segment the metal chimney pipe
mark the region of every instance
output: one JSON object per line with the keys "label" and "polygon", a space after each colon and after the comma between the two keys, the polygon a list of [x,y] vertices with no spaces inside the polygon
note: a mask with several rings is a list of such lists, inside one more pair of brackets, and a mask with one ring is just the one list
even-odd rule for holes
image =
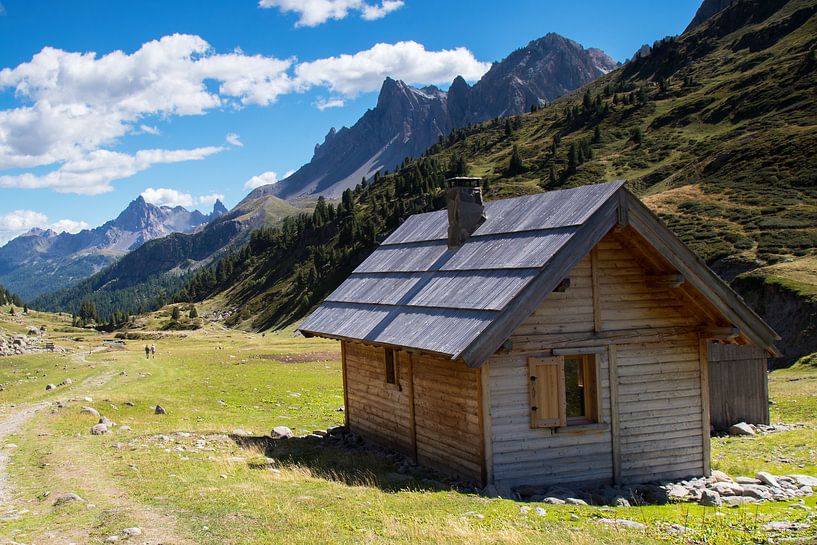
{"label": "metal chimney pipe", "polygon": [[456,177],[448,180],[447,197],[448,218],[449,222],[448,235],[448,248],[459,247],[486,219],[481,189],[482,178],[466,177]]}

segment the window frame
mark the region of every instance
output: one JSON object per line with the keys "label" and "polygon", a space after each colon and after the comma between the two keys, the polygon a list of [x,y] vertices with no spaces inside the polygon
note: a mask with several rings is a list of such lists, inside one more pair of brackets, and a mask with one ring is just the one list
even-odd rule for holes
{"label": "window frame", "polygon": [[384,348],[384,354],[383,358],[384,366],[384,382],[389,386],[399,387],[399,371],[397,351],[392,348]]}
{"label": "window frame", "polygon": [[[599,376],[599,359],[595,352],[590,351],[573,354],[528,357],[530,426],[533,429],[549,429],[553,431],[585,428],[602,424],[602,403],[601,380]],[[578,358],[580,361],[583,384],[584,404],[584,416],[567,417],[567,386],[565,374],[565,364],[567,359],[574,360]],[[557,397],[557,406],[547,403],[542,399],[549,392]],[[541,384],[544,377],[560,381],[555,384]],[[540,406],[548,406],[550,411],[542,417]]]}

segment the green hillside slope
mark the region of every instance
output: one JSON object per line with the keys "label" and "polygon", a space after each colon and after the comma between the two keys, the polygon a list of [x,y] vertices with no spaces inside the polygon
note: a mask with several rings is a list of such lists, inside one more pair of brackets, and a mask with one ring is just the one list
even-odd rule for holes
{"label": "green hillside slope", "polygon": [[[740,0],[689,34],[655,43],[651,54],[640,57],[584,88],[530,114],[461,129],[400,170],[347,194],[341,208],[291,220],[284,228],[258,231],[248,246],[225,260],[219,271],[202,271],[178,296],[196,300],[219,295],[219,301],[243,310],[231,316],[232,323],[258,329],[281,326],[298,319],[332,290],[399,222],[410,214],[444,207],[442,182],[446,176],[465,172],[486,178],[487,198],[492,199],[621,178],[695,251],[724,278],[746,288],[748,276],[782,278],[754,303],[784,336],[783,349],[789,357],[808,349],[809,340],[786,343],[815,329],[815,316],[808,306],[777,308],[774,301],[783,296],[803,301],[803,291],[814,290],[813,275],[799,274],[797,283],[787,282],[788,271],[813,270],[817,230],[817,0]],[[784,315],[803,311],[795,331]]]}

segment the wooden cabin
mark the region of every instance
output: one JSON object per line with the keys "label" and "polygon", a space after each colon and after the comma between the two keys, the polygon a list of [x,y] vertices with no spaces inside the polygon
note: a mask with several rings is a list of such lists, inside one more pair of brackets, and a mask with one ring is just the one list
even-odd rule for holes
{"label": "wooden cabin", "polygon": [[660,222],[620,181],[484,203],[476,180],[456,178],[448,190],[448,210],[411,216],[389,236],[299,328],[304,335],[333,338],[341,341],[347,426],[358,435],[401,451],[425,465],[505,491],[523,484],[639,482],[704,475],[710,472],[708,350],[710,342],[753,346],[772,355],[777,334]]}

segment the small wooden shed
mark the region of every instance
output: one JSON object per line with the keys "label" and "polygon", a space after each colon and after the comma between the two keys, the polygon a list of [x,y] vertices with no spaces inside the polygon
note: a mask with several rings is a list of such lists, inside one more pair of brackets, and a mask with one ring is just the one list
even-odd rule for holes
{"label": "small wooden shed", "polygon": [[300,327],[302,334],[341,340],[347,425],[357,434],[397,449],[423,463],[460,477],[506,490],[522,484],[637,482],[709,474],[709,442],[708,343],[716,342],[753,345],[772,355],[777,334],[660,222],[620,181],[484,203],[476,180],[455,179],[448,191],[448,210],[412,216],[390,235]]}

